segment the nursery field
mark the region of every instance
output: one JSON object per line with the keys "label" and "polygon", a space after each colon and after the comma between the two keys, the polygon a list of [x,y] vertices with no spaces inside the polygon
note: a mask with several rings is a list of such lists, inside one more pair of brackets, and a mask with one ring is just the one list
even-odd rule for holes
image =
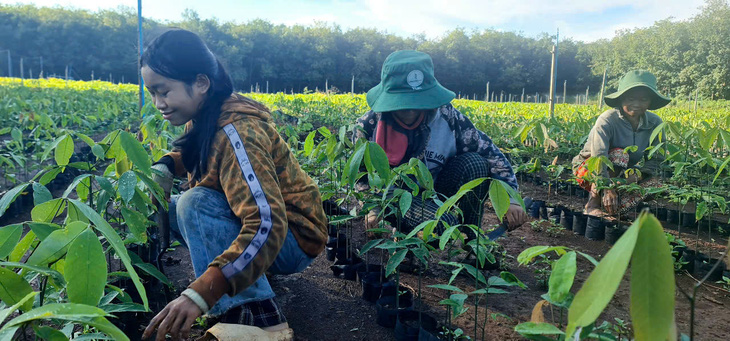
{"label": "nursery field", "polygon": [[[485,102],[456,99],[452,103],[494,141],[512,162],[521,189],[514,191],[501,181],[491,180],[480,226],[447,226],[443,234],[434,233],[441,214],[458,212],[457,201],[479,182],[464,185],[452,198],[434,192],[433,181],[424,164],[415,159],[391,170],[383,150],[376,143],[351,140],[354,120],[368,110],[363,94],[288,94],[245,94],[269,106],[278,128],[304,168],[319,185],[330,221],[328,247],[307,270],[297,275],[269,277],[297,340],[563,340],[579,333],[581,339],[608,340],[653,339],[730,340],[730,278],[726,261],[730,218],[727,202],[730,197],[730,102],[675,103],[656,112],[665,122],[653,132],[653,142],[639,166],[646,181],[635,184],[600,177],[600,166],[612,166],[606,158],[592,158],[586,164],[597,184],[640,199],[637,206],[614,216],[598,217],[582,215],[588,193],[577,185],[571,166],[600,111],[596,106],[557,104],[554,118],[547,115],[547,104]],[[151,196],[162,199],[161,189],[152,179],[151,164],[165,153],[182,130],[170,127],[150,104],[138,111],[136,86],[87,81],[0,79],[0,329],[0,340],[138,340],[143,326],[195,278],[186,249],[161,237]],[[437,199],[442,204],[436,219],[407,232],[400,230],[400,219],[416,197]],[[518,229],[492,241],[485,234],[499,226],[512,197],[523,205],[533,219]],[[377,226],[366,227],[363,218],[373,208],[390,216]],[[190,339],[200,336],[216,320],[200,318]],[[370,189],[356,191],[356,181],[366,176]],[[459,230],[475,230],[477,237],[467,241]]]}

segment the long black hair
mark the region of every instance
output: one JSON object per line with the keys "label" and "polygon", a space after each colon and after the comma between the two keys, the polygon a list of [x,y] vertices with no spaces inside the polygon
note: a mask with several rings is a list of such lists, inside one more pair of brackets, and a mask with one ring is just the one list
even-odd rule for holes
{"label": "long black hair", "polygon": [[207,161],[212,141],[217,129],[217,123],[224,101],[230,97],[233,92],[233,85],[230,77],[220,62],[197,34],[181,29],[171,29],[161,34],[149,43],[141,57],[141,66],[147,66],[156,73],[167,78],[180,81],[187,85],[188,91],[201,73],[209,78],[210,85],[206,96],[199,109],[199,113],[193,121],[192,128],[173,142],[173,147],[181,152],[183,164],[188,172],[192,173],[194,180],[200,180],[203,174],[207,172]]}

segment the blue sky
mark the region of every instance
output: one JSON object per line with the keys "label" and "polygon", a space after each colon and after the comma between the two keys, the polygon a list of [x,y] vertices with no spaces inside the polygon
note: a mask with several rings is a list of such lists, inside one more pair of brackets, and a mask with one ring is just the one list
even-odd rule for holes
{"label": "blue sky", "polygon": [[[650,26],[656,21],[672,17],[675,21],[687,19],[699,13],[704,0],[614,0],[610,1],[566,0],[377,0],[277,0],[263,1],[241,0],[143,0],[143,13],[145,17],[161,20],[178,20],[185,9],[195,10],[203,18],[217,18],[222,21],[246,22],[258,18],[285,25],[310,25],[316,21],[323,21],[336,24],[345,29],[359,27],[374,28],[403,36],[424,34],[429,38],[436,38],[453,29],[459,27],[469,30],[491,29],[521,32],[528,36],[536,36],[544,32],[554,33],[559,27],[561,36],[589,42],[599,39],[614,37],[616,30]],[[94,10],[121,6],[136,7],[136,0],[0,0],[2,4],[31,3],[41,6],[52,6],[56,5]]]}

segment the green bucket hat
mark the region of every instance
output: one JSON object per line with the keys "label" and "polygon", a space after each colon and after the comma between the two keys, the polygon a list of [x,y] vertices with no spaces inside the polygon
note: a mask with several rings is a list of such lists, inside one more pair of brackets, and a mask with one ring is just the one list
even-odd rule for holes
{"label": "green bucket hat", "polygon": [[651,72],[644,70],[634,70],[626,73],[619,81],[618,91],[605,96],[604,100],[607,105],[614,108],[620,107],[621,103],[620,96],[630,89],[637,87],[645,87],[652,91],[652,99],[649,108],[651,110],[655,110],[663,107],[670,103],[671,99],[660,94],[656,88],[656,77]]}
{"label": "green bucket hat", "polygon": [[433,63],[431,57],[426,53],[410,50],[402,50],[390,54],[383,63],[381,74],[381,82],[367,92],[366,100],[371,109],[376,112],[384,112],[407,109],[433,109],[449,103],[455,98],[455,93],[445,88],[435,79],[433,71]]}

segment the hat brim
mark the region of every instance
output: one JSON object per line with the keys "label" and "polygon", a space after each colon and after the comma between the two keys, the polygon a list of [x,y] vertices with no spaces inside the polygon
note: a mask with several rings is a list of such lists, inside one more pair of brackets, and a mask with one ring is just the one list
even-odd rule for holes
{"label": "hat brim", "polygon": [[388,92],[383,90],[382,82],[368,91],[366,97],[367,102],[373,112],[385,112],[409,109],[417,110],[434,109],[449,103],[455,98],[455,93],[445,88],[438,83],[431,88],[423,91],[405,92]]}
{"label": "hat brim", "polygon": [[650,90],[652,94],[652,99],[648,110],[656,110],[661,108],[665,106],[671,102],[671,98],[661,95],[658,91],[644,83],[635,83],[620,91],[615,92],[611,94],[604,96],[604,100],[606,104],[610,107],[616,108],[621,106],[621,101],[620,97],[627,91],[637,87],[644,87]]}

